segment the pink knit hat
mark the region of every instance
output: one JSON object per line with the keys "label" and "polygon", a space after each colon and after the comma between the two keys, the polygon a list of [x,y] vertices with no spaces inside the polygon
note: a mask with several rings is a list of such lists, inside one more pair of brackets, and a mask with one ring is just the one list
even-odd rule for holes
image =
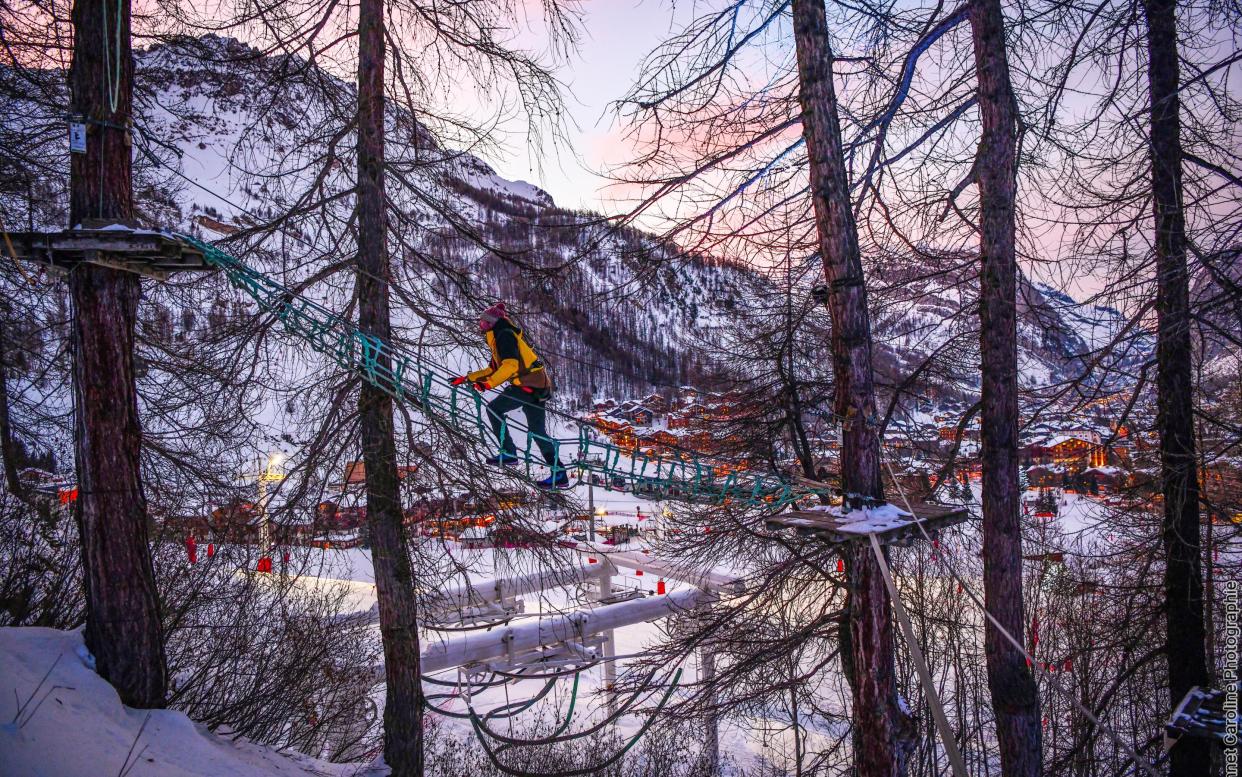
{"label": "pink knit hat", "polygon": [[479,318],[479,325],[481,329],[485,331],[491,329],[500,320],[508,317],[504,302],[500,301],[481,312]]}

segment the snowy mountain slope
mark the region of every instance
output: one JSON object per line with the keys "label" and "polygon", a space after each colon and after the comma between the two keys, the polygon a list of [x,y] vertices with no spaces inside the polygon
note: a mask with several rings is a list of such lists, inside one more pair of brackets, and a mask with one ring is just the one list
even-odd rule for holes
{"label": "snowy mountain slope", "polygon": [[1042,296],[1064,326],[1077,335],[1086,350],[1098,350],[1112,346],[1112,352],[1106,366],[1127,373],[1134,373],[1155,351],[1155,337],[1142,327],[1125,328],[1129,320],[1122,312],[1111,306],[1079,303],[1063,292],[1045,284],[1037,284],[1034,288]]}
{"label": "snowy mountain slope", "polygon": [[[456,319],[460,337],[442,336],[441,340],[474,342],[472,321],[480,305],[496,298],[505,299],[553,367],[563,392],[580,401],[595,393],[629,395],[696,381],[712,370],[698,351],[740,296],[766,294],[768,284],[763,276],[679,251],[633,229],[613,227],[596,215],[559,209],[546,193],[527,183],[505,181],[477,156],[447,153],[435,145],[412,117],[392,110],[388,154],[396,173],[388,195],[407,218],[394,222],[405,291],[436,306],[439,319]],[[260,217],[295,209],[298,198],[314,186],[313,165],[325,139],[317,132],[338,107],[315,93],[327,76],[306,75],[307,84],[280,85],[281,100],[257,99],[277,77],[280,61],[262,57],[238,66],[232,63],[255,54],[235,41],[206,37],[201,42],[215,62],[163,45],[137,55],[144,118],[151,132],[175,148],[180,175],[163,177],[179,210],[173,220],[217,238],[254,224]],[[320,250],[318,237],[304,226],[297,241],[263,242],[263,248],[280,252],[278,277],[298,277],[297,257]],[[322,187],[329,198],[349,190],[347,140]],[[414,330],[425,328],[427,316],[400,304],[395,311],[398,321]],[[347,222],[347,196],[336,204],[333,216]],[[349,300],[340,295],[324,303],[341,307]],[[443,268],[429,280],[427,262]],[[353,86],[333,82],[332,87],[348,93]],[[470,289],[447,276],[458,272]],[[247,255],[247,260],[262,264],[262,257]],[[341,260],[340,252],[319,259]]]}
{"label": "snowy mountain slope", "polygon": [[[631,396],[684,383],[707,382],[719,365],[705,345],[720,344],[717,328],[728,324],[736,305],[778,293],[768,278],[754,271],[684,253],[634,229],[616,229],[596,215],[557,208],[548,194],[525,182],[506,181],[476,156],[442,150],[413,116],[390,110],[388,153],[393,174],[388,193],[393,205],[397,295],[393,312],[410,339],[435,345],[442,358],[465,368],[480,357],[471,322],[479,305],[498,298],[506,299],[553,368],[563,396],[582,403],[594,395]],[[313,67],[259,53],[236,40],[208,36],[137,52],[136,189],[144,221],[219,238],[238,234],[287,213],[281,224],[232,245],[246,260],[292,285],[352,256],[348,233],[353,139],[344,128],[353,87]],[[968,393],[976,384],[972,283],[964,272],[921,279],[911,262],[893,262],[878,273],[873,298],[879,367],[896,381],[934,354],[935,366],[922,374],[927,383]],[[1020,360],[1026,385],[1042,385],[1071,375],[1095,334],[1084,330],[1086,317],[1067,299],[1025,283],[1020,325]],[[312,293],[331,309],[345,309],[350,302],[350,277],[316,285]],[[198,304],[199,323],[217,308],[245,311],[244,301],[204,291]],[[173,337],[183,334],[176,311],[164,311]]]}
{"label": "snowy mountain slope", "polygon": [[[877,368],[894,382],[921,369],[922,385],[933,393],[970,394],[978,391],[978,328],[977,261],[970,255],[950,254],[934,257],[935,262],[913,261],[903,256],[873,257],[869,271],[876,284],[872,294],[873,324],[877,346]],[[1019,277],[1017,319],[1019,383],[1027,389],[1038,389],[1080,377],[1087,371],[1091,352],[1108,344],[1126,323],[1121,314],[1110,308],[1081,306],[1059,290]],[[1130,338],[1100,369],[1092,370],[1090,377],[1112,383],[1125,380],[1125,374],[1155,346],[1141,335]]]}
{"label": "snowy mountain slope", "polygon": [[[594,215],[558,209],[546,193],[524,182],[506,182],[479,158],[466,154],[448,156],[437,149],[408,116],[397,115],[390,121],[395,134],[408,133],[410,143],[390,143],[390,150],[443,204],[439,212],[416,200],[408,208],[417,213],[418,231],[409,238],[419,249],[472,276],[487,296],[509,300],[555,367],[561,386],[583,401],[592,393],[632,394],[707,378],[714,367],[703,357],[704,344],[714,342],[713,328],[729,321],[732,308],[744,300],[776,294],[776,288],[760,273],[682,253],[632,229],[613,230]],[[287,195],[269,186],[256,187],[227,162],[243,148],[251,160],[264,151],[275,158],[296,153],[278,138],[298,124],[314,124],[320,112],[309,98],[299,109],[310,114],[304,120],[242,108],[232,95],[253,93],[253,87],[238,87],[235,73],[157,48],[142,55],[139,63],[163,104],[192,104],[206,93],[221,106],[214,117],[165,128],[188,160],[207,158],[202,181],[208,188],[223,185],[251,200],[251,208],[265,213],[286,206]],[[975,386],[973,291],[965,272],[911,281],[909,269],[891,267],[882,274],[887,280],[904,279],[906,286],[877,290],[877,344],[895,376],[935,354],[943,380],[966,391]],[[1037,387],[1078,374],[1081,357],[1118,325],[1116,314],[1087,329],[1088,313],[1054,290],[1024,282],[1019,325],[1020,364],[1025,385]],[[451,284],[436,289],[454,303],[466,321],[474,308]],[[192,216],[213,207],[211,200],[189,190],[185,204]],[[465,239],[442,214],[445,209],[469,224],[478,240]],[[270,78],[271,64],[259,60],[249,79]],[[242,128],[265,126],[269,127],[243,141],[238,135]],[[232,50],[242,44],[216,39],[209,44]],[[964,353],[943,346],[955,338],[966,346]],[[518,270],[518,263],[549,270],[544,274]],[[241,226],[248,220],[240,214],[225,212]]]}

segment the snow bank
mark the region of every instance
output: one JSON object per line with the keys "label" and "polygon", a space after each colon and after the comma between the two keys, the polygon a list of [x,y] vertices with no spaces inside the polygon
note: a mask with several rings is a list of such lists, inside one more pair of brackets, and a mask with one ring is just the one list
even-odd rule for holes
{"label": "snow bank", "polygon": [[0,633],[0,747],[0,772],[9,777],[95,777],[102,775],[181,777],[255,777],[271,775],[342,777],[369,773],[361,765],[331,764],[297,754],[281,754],[267,747],[216,735],[179,712],[167,710],[141,710],[124,707],[114,689],[91,669],[94,661],[84,646],[81,633],[44,628],[1,628]]}

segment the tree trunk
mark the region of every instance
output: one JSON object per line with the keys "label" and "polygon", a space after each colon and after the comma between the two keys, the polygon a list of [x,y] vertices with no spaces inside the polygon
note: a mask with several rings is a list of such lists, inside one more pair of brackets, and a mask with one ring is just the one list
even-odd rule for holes
{"label": "tree trunk", "polygon": [[[423,774],[422,720],[423,716],[415,593],[401,500],[394,435],[392,398],[379,388],[363,382],[359,405],[361,436],[367,488],[367,511],[386,671],[386,696],[384,714],[384,757],[394,777],[415,777]],[[383,0],[361,0],[359,10],[358,118],[357,153],[358,272],[356,284],[360,331],[391,343],[391,320],[388,283],[390,271],[386,237],[386,201],[384,187],[384,81],[385,49]]]}
{"label": "tree trunk", "polygon": [[[163,707],[167,686],[161,619],[148,542],[148,517],[140,470],[141,429],[138,415],[133,353],[140,285],[137,275],[86,263],[70,273],[69,286],[73,301],[75,420],[75,441],[78,493],[76,516],[79,528],[87,597],[86,644],[95,657],[97,672],[114,686],[124,704],[137,707]],[[71,74],[72,112],[88,121],[87,154],[70,154],[70,226],[131,221],[133,214],[130,135],[133,61],[130,49],[130,1],[78,0],[73,6],[74,50]]]}
{"label": "tree trunk", "polygon": [[[874,395],[869,316],[858,238],[849,201],[832,72],[832,54],[823,3],[818,0],[794,0],[792,7],[799,76],[803,131],[810,165],[810,179],[821,257],[829,290],[827,303],[832,323],[831,343],[835,382],[834,411],[843,421],[841,469],[842,487],[848,496],[882,498],[881,464]],[[911,746],[908,736],[909,722],[897,705],[893,638],[889,598],[877,564],[868,546],[856,545],[847,553],[849,638],[855,732],[855,764],[859,777],[903,774]]]}
{"label": "tree trunk", "polygon": [[[20,480],[18,463],[19,445],[13,434],[10,416],[10,402],[7,384],[8,367],[4,342],[4,322],[0,320],[0,459],[2,459],[5,484],[12,495],[25,502],[27,498],[26,490]],[[1,314],[7,319],[10,314],[7,304]]]}
{"label": "tree trunk", "polygon": [[[1170,710],[1192,686],[1208,684],[1200,540],[1199,486],[1197,478],[1192,395],[1193,390],[1186,238],[1181,173],[1179,71],[1175,0],[1145,0],[1151,109],[1151,155],[1157,279],[1157,392],[1161,455],[1161,477],[1164,502],[1162,532],[1165,555],[1166,630]],[[1170,753],[1171,776],[1177,777],[1209,774],[1210,751],[1206,740],[1186,737]]]}
{"label": "tree trunk", "polygon": [[[980,344],[982,381],[981,416],[983,538],[985,604],[989,611],[1019,642],[1023,642],[1024,620],[1019,486],[1015,218],[1017,160],[1016,103],[1009,76],[1003,15],[999,0],[973,0],[969,15],[973,40],[982,131],[976,162],[980,200]],[[1007,777],[1038,777],[1041,770],[1041,726],[1037,686],[1023,654],[989,623],[984,633],[988,681],[996,723],[1002,770]]]}

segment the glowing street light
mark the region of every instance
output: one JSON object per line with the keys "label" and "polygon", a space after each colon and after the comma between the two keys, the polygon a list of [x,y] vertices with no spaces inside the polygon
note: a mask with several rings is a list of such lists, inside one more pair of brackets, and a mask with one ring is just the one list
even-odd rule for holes
{"label": "glowing street light", "polygon": [[281,482],[286,476],[278,469],[285,457],[282,453],[276,452],[268,454],[267,463],[261,469],[257,477],[258,500],[256,505],[259,519],[259,540],[260,558],[258,562],[257,571],[271,573],[271,530],[267,507],[270,497],[267,484]]}

